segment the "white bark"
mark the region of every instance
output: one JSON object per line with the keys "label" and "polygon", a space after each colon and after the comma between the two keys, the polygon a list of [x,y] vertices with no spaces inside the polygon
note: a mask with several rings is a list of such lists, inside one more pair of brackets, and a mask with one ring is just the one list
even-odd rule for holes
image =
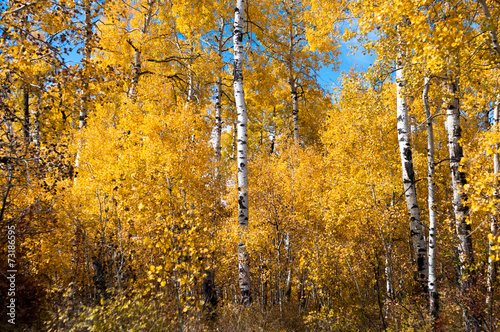
{"label": "white bark", "polygon": [[[489,252],[488,258],[487,281],[487,297],[486,302],[488,306],[492,307],[492,301],[494,289],[494,282],[496,278],[496,261],[490,258],[495,254],[495,250],[493,250],[494,242],[498,232],[498,216],[496,212],[491,218],[490,231],[493,237],[489,242],[488,246]],[[494,173],[496,178],[498,177],[500,166],[500,160],[498,150],[500,148],[500,144],[495,144],[494,163]],[[493,126],[494,130],[497,131],[499,130],[500,121],[499,117],[500,101],[497,101],[494,109]],[[495,199],[499,199],[499,195],[498,182],[497,187],[495,191]]]}
{"label": "white bark", "polygon": [[[92,18],[90,6],[90,2],[86,1],[84,10],[85,16],[85,28],[84,53],[82,61],[84,68],[84,75],[87,75],[88,68],[89,66],[92,48],[91,44],[92,36]],[[79,121],[79,127],[80,129],[86,126],[86,121],[88,113],[88,102],[89,98],[88,91],[88,78],[85,78],[83,89],[82,103],[82,107],[80,108]]]}
{"label": "white bark", "polygon": [[231,159],[234,160],[236,159],[236,157],[237,151],[236,153],[237,145],[237,126],[236,122],[233,122],[232,142],[232,154]]}
{"label": "white bark", "polygon": [[[92,37],[92,18],[90,5],[89,1],[84,2],[85,24],[84,52],[82,61],[84,72],[85,77],[88,73],[88,72],[92,49],[91,43]],[[87,125],[88,108],[89,94],[88,92],[89,88],[88,80],[87,76],[84,80],[83,89],[82,100],[82,104],[79,111],[79,129],[81,130]],[[82,145],[82,141],[80,141],[75,161],[75,167],[79,167],[80,151]]]}
{"label": "white bark", "polygon": [[269,154],[273,154],[275,149],[276,135],[276,124],[274,123],[274,119],[276,115],[275,111],[275,107],[273,107],[273,114],[271,124],[273,131],[270,135],[271,137],[271,141],[270,145]]}
{"label": "white bark", "polygon": [[237,4],[235,12],[233,38],[234,50],[234,68],[233,72],[234,84],[234,94],[237,113],[237,148],[238,190],[238,221],[241,229],[240,240],[238,247],[239,271],[239,282],[242,304],[251,304],[250,274],[249,269],[249,259],[244,240],[244,234],[248,225],[249,214],[248,209],[248,180],[247,157],[247,113],[243,85],[243,16],[245,12],[245,0],[237,0]]}
{"label": "white bark", "polygon": [[[137,87],[141,73],[142,67],[141,56],[142,56],[141,52],[139,48],[131,44],[134,49],[134,63],[132,73],[132,77],[131,84],[129,88],[128,93],[129,98],[135,101],[136,96],[137,92]],[[145,15],[144,22],[141,32],[143,36],[147,33],[152,17],[153,7],[155,0],[148,0],[148,7],[147,11]]]}
{"label": "white bark", "polygon": [[402,65],[402,61],[400,59],[397,64],[398,68],[396,72],[397,88],[397,128],[401,161],[402,165],[402,173],[405,197],[410,219],[410,230],[414,253],[417,265],[418,279],[425,291],[427,287],[426,283],[428,274],[428,264],[426,242],[423,230],[423,226],[420,217],[416,191],[415,179],[412,154],[409,135],[408,116],[408,112],[406,100],[403,91],[405,84]]}
{"label": "white bark", "polygon": [[298,147],[300,143],[299,130],[299,117],[298,98],[296,82],[296,77],[293,70],[293,64],[294,58],[293,54],[294,48],[294,41],[293,26],[291,23],[289,34],[289,57],[288,61],[289,77],[289,83],[292,102],[292,110],[293,130],[294,143]]}
{"label": "white bark", "polygon": [[26,144],[29,144],[30,140],[30,119],[29,98],[29,94],[28,85],[26,84],[23,89],[23,104],[24,120],[23,129],[24,137]]}
{"label": "white bark", "polygon": [[428,173],[428,198],[429,220],[429,243],[428,250],[429,272],[428,284],[430,303],[430,312],[434,325],[438,317],[439,307],[439,300],[436,279],[436,233],[437,221],[435,207],[435,169],[434,146],[433,120],[431,114],[428,96],[430,81],[430,77],[425,77],[424,82],[424,87],[422,96],[427,125]]}
{"label": "white bark", "polygon": [[222,123],[222,111],[221,107],[222,87],[222,79],[219,77],[216,84],[216,88],[217,92],[216,93],[215,116],[216,123],[215,134],[215,151],[216,161],[218,164],[221,160],[221,145]]}
{"label": "white bark", "polygon": [[[488,245],[489,250],[487,276],[487,294],[486,303],[492,310],[493,303],[492,303],[494,288],[494,283],[496,276],[496,265],[495,261],[491,259],[493,253],[492,247],[494,244],[493,238]],[[500,57],[500,45],[498,41],[497,30],[493,24],[489,32],[492,39],[492,47]],[[493,237],[496,237],[498,232],[498,216],[496,212],[491,218],[490,230]],[[500,165],[498,150],[499,148],[499,144],[495,144],[494,163],[494,173],[496,177],[498,176]],[[498,131],[499,121],[499,117],[500,99],[496,104],[494,110],[494,130]],[[488,21],[493,19],[485,0],[478,0],[483,10],[483,12]],[[495,192],[495,199],[499,198],[499,194],[498,183]],[[490,313],[490,319],[491,317],[491,311]]]}
{"label": "white bark", "polygon": [[465,265],[472,257],[472,248],[470,236],[468,236],[470,231],[470,225],[465,221],[468,213],[468,207],[463,204],[466,195],[460,192],[460,187],[466,184],[465,174],[459,170],[461,160],[463,156],[463,150],[460,144],[461,134],[460,114],[459,110],[458,99],[455,95],[458,87],[458,80],[451,82],[448,86],[448,93],[452,96],[447,107],[447,120],[448,144],[450,159],[450,166],[452,178],[453,200],[453,205],[455,216],[455,223],[457,235],[459,239],[459,245],[458,249],[461,266],[460,269],[462,275],[466,269]]}
{"label": "white bark", "polygon": [[40,138],[39,117],[39,109],[41,109],[41,103],[42,105],[41,98],[42,94],[40,90],[37,94],[38,109],[34,107],[30,109],[31,115],[33,119],[32,122],[32,126],[30,132],[31,137],[31,141],[35,146],[38,150],[40,147]]}
{"label": "white bark", "polygon": [[479,320],[472,311],[475,306],[474,299],[470,294],[473,284],[473,275],[471,275],[470,266],[474,265],[473,249],[471,235],[471,226],[467,221],[467,217],[469,212],[469,208],[465,203],[467,199],[467,195],[460,190],[466,183],[466,174],[460,170],[460,165],[463,155],[463,149],[460,143],[461,135],[461,131],[459,101],[456,95],[459,84],[458,78],[449,82],[447,86],[449,97],[447,108],[447,119],[446,123],[448,135],[448,143],[453,195],[453,204],[455,219],[456,234],[458,239],[458,252],[459,258],[458,275],[458,279],[462,300],[465,328],[466,331],[480,331]]}
{"label": "white bark", "polygon": [[[221,160],[221,145],[222,123],[222,79],[221,74],[223,69],[218,67],[219,71],[219,76],[216,83],[216,91],[215,114],[216,127],[215,134],[215,142],[216,158],[216,162],[219,164]],[[221,61],[223,60],[222,56],[223,48],[223,36],[225,23],[223,19],[219,28],[219,32],[217,50],[217,54]]]}
{"label": "white bark", "polygon": [[[493,48],[500,57],[500,45],[498,41],[497,35],[497,31],[493,24],[492,26],[491,24],[491,28],[489,32],[492,39],[492,44]],[[485,0],[478,0],[483,10],[483,12],[486,18],[490,21],[492,18],[491,14]]]}

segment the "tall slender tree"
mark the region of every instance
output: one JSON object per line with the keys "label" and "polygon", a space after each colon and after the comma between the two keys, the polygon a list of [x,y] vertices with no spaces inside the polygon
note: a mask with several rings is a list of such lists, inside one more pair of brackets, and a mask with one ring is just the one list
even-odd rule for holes
{"label": "tall slender tree", "polygon": [[[490,234],[488,244],[488,257],[487,280],[487,294],[486,303],[491,309],[493,306],[494,285],[497,273],[494,245],[495,245],[495,239],[498,234],[498,214],[491,215]],[[495,180],[497,179],[500,171],[500,159],[498,149],[500,148],[500,144],[496,143],[494,147],[495,151],[493,155]],[[493,121],[493,130],[498,131],[499,129],[500,119],[499,115],[500,111],[500,101],[497,100],[494,110]],[[495,199],[499,199],[500,197],[499,185],[498,182],[494,194]]]}
{"label": "tall slender tree", "polygon": [[462,146],[460,141],[462,136],[462,128],[460,122],[460,114],[458,93],[459,81],[458,77],[449,76],[447,86],[448,99],[446,113],[447,117],[446,126],[447,124],[448,144],[453,195],[452,203],[455,219],[455,230],[458,241],[458,252],[459,258],[458,277],[465,327],[465,331],[480,331],[480,325],[479,320],[474,313],[474,299],[470,292],[473,288],[474,280],[474,274],[472,268],[474,261],[471,233],[471,225],[468,220],[469,208],[466,203],[467,195],[460,189],[467,183],[466,174],[460,169],[460,164],[464,155]]}
{"label": "tall slender tree", "polygon": [[250,304],[252,300],[249,265],[249,257],[246,249],[245,236],[249,218],[248,203],[248,176],[247,153],[247,112],[243,84],[243,62],[244,58],[243,49],[243,28],[245,8],[245,0],[237,0],[237,4],[234,14],[234,28],[233,32],[234,62],[233,76],[234,92],[237,114],[237,172],[238,194],[238,221],[240,228],[240,241],[238,245],[239,277],[239,282],[242,304]]}
{"label": "tall slender tree", "polygon": [[397,95],[397,129],[401,162],[402,166],[402,173],[404,192],[407,207],[410,218],[410,230],[414,253],[416,261],[418,275],[418,279],[423,288],[424,292],[427,290],[428,264],[427,252],[423,226],[420,217],[420,212],[417,199],[417,194],[412,153],[409,136],[410,132],[408,122],[408,108],[404,89],[406,81],[404,75],[404,53],[401,46],[397,64],[396,73]]}
{"label": "tall slender tree", "polygon": [[424,109],[426,118],[427,136],[427,144],[428,166],[427,174],[428,178],[428,199],[429,221],[429,241],[428,252],[429,272],[428,283],[430,306],[430,313],[434,327],[435,327],[439,312],[439,297],[437,289],[436,262],[436,229],[437,225],[436,210],[435,185],[435,151],[434,140],[433,119],[431,113],[428,92],[429,94],[430,77],[426,76],[424,79],[424,86],[422,96]]}

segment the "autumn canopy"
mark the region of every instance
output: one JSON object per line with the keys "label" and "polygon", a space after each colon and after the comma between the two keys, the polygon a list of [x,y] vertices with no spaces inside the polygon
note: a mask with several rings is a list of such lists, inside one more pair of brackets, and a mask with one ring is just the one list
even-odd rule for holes
{"label": "autumn canopy", "polygon": [[[500,3],[492,0],[387,0],[270,0],[254,1],[170,0],[4,0],[0,4],[0,331],[500,331],[500,278],[496,272],[500,254],[500,157],[500,48],[499,37]],[[347,60],[346,43],[373,57],[371,66],[342,72],[336,87],[325,86],[323,80]]]}

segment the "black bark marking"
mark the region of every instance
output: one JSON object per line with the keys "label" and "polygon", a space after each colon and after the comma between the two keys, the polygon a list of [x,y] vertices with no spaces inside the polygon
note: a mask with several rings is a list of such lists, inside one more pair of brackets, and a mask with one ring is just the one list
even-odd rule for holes
{"label": "black bark marking", "polygon": [[247,208],[245,206],[244,204],[244,200],[243,196],[240,196],[238,201],[239,207],[239,208],[243,210]]}

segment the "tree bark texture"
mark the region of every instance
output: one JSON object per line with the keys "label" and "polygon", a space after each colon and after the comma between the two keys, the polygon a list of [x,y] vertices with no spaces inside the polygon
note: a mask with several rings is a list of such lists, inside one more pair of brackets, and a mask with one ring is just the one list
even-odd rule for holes
{"label": "tree bark texture", "polygon": [[[493,252],[492,248],[494,244],[494,239],[498,233],[498,216],[496,212],[491,218],[490,230],[493,237],[489,242],[488,268],[487,271],[487,294],[486,303],[488,307],[493,308],[493,304],[494,282],[496,278],[496,262],[491,259]],[[500,45],[498,41],[498,36],[496,27],[493,24],[489,32],[492,39],[492,47],[500,57]],[[494,130],[498,131],[499,122],[499,116],[500,100],[497,100],[494,110],[494,116],[493,120]],[[498,176],[500,165],[498,150],[500,146],[499,144],[495,144],[494,163],[494,174]],[[483,12],[487,20],[491,20],[492,18],[491,14],[485,0],[478,0],[483,10]],[[496,200],[500,198],[500,190],[497,182],[496,186],[495,195],[494,194]],[[490,313],[490,321],[491,319],[491,311]]]}
{"label": "tree bark texture", "polygon": [[[216,83],[216,91],[215,114],[215,120],[216,124],[215,137],[216,162],[220,164],[221,158],[221,145],[222,123],[222,79],[221,75],[223,68],[219,68],[219,76]],[[223,44],[223,36],[225,23],[223,19],[219,28],[219,32],[217,50],[218,56],[222,62]]]}
{"label": "tree bark texture", "polygon": [[[490,309],[493,308],[493,303],[494,283],[496,278],[497,270],[496,262],[492,257],[495,253],[493,247],[495,244],[494,240],[498,234],[498,205],[496,208],[497,210],[495,214],[491,216],[490,230],[492,237],[489,241],[488,245],[489,253],[488,257],[487,280],[487,294],[486,303]],[[496,104],[494,109],[493,124],[493,130],[497,131],[499,130],[500,120],[499,116],[500,110],[500,99]],[[500,144],[496,143],[494,149],[495,147],[494,160],[494,173],[497,179],[499,173],[500,167],[500,160],[498,150],[500,148]],[[497,200],[500,198],[500,193],[498,183],[496,183],[496,187],[494,195],[494,199]]]}
{"label": "tree bark texture", "polygon": [[424,82],[423,94],[422,95],[426,119],[427,131],[428,170],[428,198],[429,220],[429,243],[428,250],[429,272],[428,282],[430,306],[429,308],[433,324],[434,327],[438,318],[439,310],[439,298],[436,281],[436,233],[437,221],[435,207],[436,202],[435,197],[435,163],[433,121],[431,114],[428,95],[430,81],[430,77],[425,77]]}
{"label": "tree bark texture", "polygon": [[463,157],[463,149],[460,143],[462,129],[460,122],[459,100],[456,94],[458,90],[459,82],[458,78],[449,80],[447,87],[449,97],[447,105],[447,123],[448,143],[453,195],[453,206],[455,218],[455,227],[458,240],[458,253],[459,257],[458,278],[462,301],[462,306],[464,314],[465,328],[466,331],[479,331],[479,321],[473,313],[474,305],[474,301],[471,292],[473,281],[473,276],[470,269],[474,262],[472,240],[470,235],[471,229],[471,225],[466,221],[469,213],[469,207],[465,204],[468,196],[460,190],[466,183],[466,174],[460,170],[460,163]]}
{"label": "tree bark texture", "polygon": [[292,110],[293,132],[294,142],[297,147],[300,143],[299,128],[299,115],[298,98],[296,82],[296,77],[293,70],[293,65],[294,57],[293,59],[294,44],[293,25],[290,25],[289,38],[289,57],[288,62],[289,76],[289,80],[290,90],[292,102]]}
{"label": "tree bark texture", "polygon": [[[134,101],[135,101],[137,92],[137,87],[141,73],[142,67],[142,63],[141,58],[142,54],[139,48],[131,44],[134,49],[134,63],[132,73],[132,77],[131,84],[128,91],[128,97]],[[146,34],[150,23],[152,18],[152,14],[153,6],[155,2],[154,0],[148,0],[148,8],[144,18],[144,22],[143,26],[141,30],[142,35]]]}
{"label": "tree bark texture", "polygon": [[[497,31],[494,25],[491,25],[491,28],[489,32],[490,36],[492,39],[492,46],[496,53],[500,56],[500,45],[498,41],[497,32]],[[484,14],[487,20],[491,20],[492,18],[491,14],[485,0],[478,0],[482,8]]]}
{"label": "tree bark texture", "polygon": [[243,16],[245,12],[245,0],[237,0],[237,5],[235,9],[234,26],[233,34],[234,60],[233,78],[234,92],[237,114],[237,172],[238,194],[238,222],[240,226],[240,242],[238,246],[239,274],[239,282],[242,304],[248,305],[252,302],[250,279],[249,264],[249,260],[244,238],[248,224],[249,215],[248,206],[248,179],[247,156],[247,113],[243,85]]}
{"label": "tree bark texture", "polygon": [[[90,1],[85,1],[84,4],[85,23],[85,27],[84,52],[82,62],[84,66],[84,75],[86,76],[89,70],[90,61],[92,49],[91,40],[92,42],[92,18],[90,5]],[[80,108],[79,121],[79,128],[82,128],[86,126],[88,113],[88,103],[89,99],[88,86],[88,77],[85,77],[83,86],[82,107]]]}
{"label": "tree bark texture", "polygon": [[23,132],[26,144],[30,142],[30,119],[29,98],[29,91],[27,85],[25,85],[23,89],[23,111],[24,115]]}
{"label": "tree bark texture", "polygon": [[407,105],[403,90],[405,85],[405,81],[403,73],[402,61],[398,60],[398,68],[396,72],[397,88],[397,128],[399,145],[402,168],[402,174],[406,203],[410,218],[410,233],[417,266],[418,279],[425,293],[427,290],[428,264],[426,242],[422,223],[420,217],[419,208],[417,199],[413,161],[409,135],[408,116],[408,112]]}

